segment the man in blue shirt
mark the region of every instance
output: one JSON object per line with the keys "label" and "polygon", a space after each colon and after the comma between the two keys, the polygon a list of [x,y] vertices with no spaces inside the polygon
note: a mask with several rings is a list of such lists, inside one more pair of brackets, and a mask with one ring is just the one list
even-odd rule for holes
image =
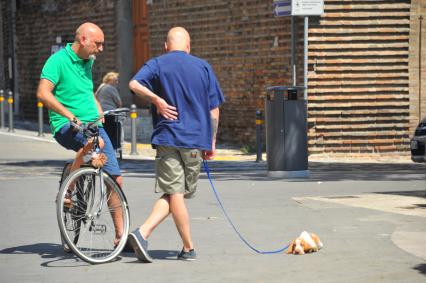
{"label": "man in blue shirt", "polygon": [[185,203],[184,198],[192,198],[195,193],[202,159],[212,159],[215,154],[216,135],[219,118],[219,107],[224,101],[224,97],[211,66],[207,62],[189,54],[190,50],[190,37],[187,31],[181,27],[176,27],[169,30],[165,44],[166,54],[152,59],[145,63],[129,84],[130,89],[136,94],[148,99],[153,105],[153,119],[154,129],[151,142],[157,151],[156,162],[156,180],[155,191],[163,194],[154,205],[152,212],[142,226],[129,234],[129,240],[138,258],[145,262],[153,262],[147,251],[147,240],[153,231],[170,213],[182,238],[183,248],[177,259],[188,260],[196,260],[196,255],[190,233],[189,216]]}

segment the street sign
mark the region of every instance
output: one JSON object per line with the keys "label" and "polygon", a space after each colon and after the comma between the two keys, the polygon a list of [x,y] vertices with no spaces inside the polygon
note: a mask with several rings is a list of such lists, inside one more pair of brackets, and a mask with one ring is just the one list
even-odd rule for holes
{"label": "street sign", "polygon": [[313,16],[317,15],[318,16],[324,13],[324,0],[292,0],[292,10],[291,15],[296,16]]}
{"label": "street sign", "polygon": [[291,14],[291,0],[281,0],[279,1],[275,0],[273,4],[274,6],[274,15],[278,17],[281,16],[290,16]]}
{"label": "street sign", "polygon": [[274,15],[278,17],[281,16],[313,16],[320,15],[324,13],[324,0],[274,0],[273,4],[274,10]]}
{"label": "street sign", "polygon": [[55,53],[61,49],[66,47],[65,46],[64,44],[54,44],[56,45],[52,45],[51,48],[51,55]]}

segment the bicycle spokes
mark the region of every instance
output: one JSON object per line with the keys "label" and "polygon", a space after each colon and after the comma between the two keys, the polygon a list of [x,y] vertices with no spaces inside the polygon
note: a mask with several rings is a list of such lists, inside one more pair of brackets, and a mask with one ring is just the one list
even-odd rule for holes
{"label": "bicycle spokes", "polygon": [[[127,203],[123,194],[119,187],[111,177],[105,174],[101,179],[102,170],[98,170],[89,167],[87,168],[82,168],[72,172],[61,188],[58,200],[58,221],[60,228],[65,240],[75,254],[84,260],[91,263],[99,263],[109,261],[116,257],[124,246],[126,241],[129,227],[129,217]],[[67,205],[65,198],[69,198],[71,205]]]}

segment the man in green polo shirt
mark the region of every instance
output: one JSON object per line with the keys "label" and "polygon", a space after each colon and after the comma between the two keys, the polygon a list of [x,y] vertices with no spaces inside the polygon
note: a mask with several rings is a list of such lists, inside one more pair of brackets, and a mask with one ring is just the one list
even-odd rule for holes
{"label": "man in green polo shirt", "polygon": [[[79,124],[95,121],[103,112],[101,107],[94,95],[92,76],[92,66],[96,55],[103,51],[104,35],[101,29],[93,23],[83,23],[76,31],[74,42],[68,45],[48,58],[42,70],[37,96],[49,110],[49,118],[53,135],[57,142],[67,149],[74,150],[77,154],[71,167],[71,171],[79,168],[84,162],[83,158],[85,150],[92,146],[89,141],[79,132],[73,130],[70,121]],[[107,161],[103,168],[107,172],[114,177],[118,184],[122,186],[121,172],[110,140],[104,129],[100,128],[99,133],[104,145],[103,152],[107,157]],[[122,235],[122,224],[119,218],[112,211],[112,215],[116,228],[116,243]],[[113,195],[108,203],[115,201]]]}

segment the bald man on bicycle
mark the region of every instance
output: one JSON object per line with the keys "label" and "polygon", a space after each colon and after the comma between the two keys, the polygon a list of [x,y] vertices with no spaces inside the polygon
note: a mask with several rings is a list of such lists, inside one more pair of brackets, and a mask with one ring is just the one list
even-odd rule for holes
{"label": "bald man on bicycle", "polygon": [[[81,124],[95,121],[103,112],[101,107],[94,94],[92,75],[92,67],[97,54],[103,52],[104,38],[104,33],[98,26],[92,23],[84,23],[76,29],[74,43],[68,43],[65,47],[49,57],[44,66],[41,73],[37,94],[38,99],[48,108],[49,120],[53,135],[57,142],[65,148],[76,151],[76,157],[71,166],[71,171],[78,169],[84,162],[84,155],[92,148],[91,141],[86,139],[82,133],[74,130],[70,122]],[[112,176],[121,188],[122,186],[122,177],[116,156],[110,140],[104,129],[99,124],[99,129],[103,151],[107,158],[104,170]],[[113,215],[116,232],[116,242],[121,236],[120,221],[116,220]]]}

